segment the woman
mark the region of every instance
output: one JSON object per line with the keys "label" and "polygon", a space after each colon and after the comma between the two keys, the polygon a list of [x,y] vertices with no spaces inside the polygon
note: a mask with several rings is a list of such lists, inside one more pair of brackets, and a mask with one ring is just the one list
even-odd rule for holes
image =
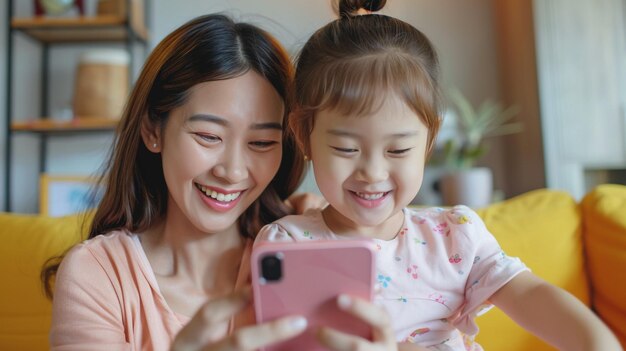
{"label": "woman", "polygon": [[[166,37],[149,56],[128,101],[103,183],[106,190],[91,225],[89,240],[74,247],[59,265],[48,267],[44,272],[46,283],[56,273],[50,342],[53,350],[99,349],[204,350],[252,350],[298,334],[306,328],[306,321],[300,317],[290,317],[251,327],[250,296],[246,288],[249,270],[248,261],[251,239],[262,226],[289,213],[284,201],[294,190],[302,177],[303,162],[284,126],[284,119],[289,110],[293,70],[285,51],[270,35],[252,25],[234,22],[224,15],[206,15],[188,22]],[[389,329],[381,310],[360,300],[346,309],[371,322],[377,335],[389,336]],[[335,349],[347,349],[339,335],[328,343]],[[391,339],[377,338],[378,346],[395,348]]]}

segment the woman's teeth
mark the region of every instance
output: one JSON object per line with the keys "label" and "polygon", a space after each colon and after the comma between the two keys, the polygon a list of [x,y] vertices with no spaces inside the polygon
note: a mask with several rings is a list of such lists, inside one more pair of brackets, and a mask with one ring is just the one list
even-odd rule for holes
{"label": "woman's teeth", "polygon": [[213,190],[207,188],[203,186],[198,186],[201,191],[206,195],[221,202],[230,202],[238,198],[241,193],[241,192],[232,193],[228,194],[219,193]]}
{"label": "woman's teeth", "polygon": [[384,191],[383,193],[368,194],[364,193],[356,192],[357,196],[363,199],[368,200],[374,200],[379,199],[385,195]]}

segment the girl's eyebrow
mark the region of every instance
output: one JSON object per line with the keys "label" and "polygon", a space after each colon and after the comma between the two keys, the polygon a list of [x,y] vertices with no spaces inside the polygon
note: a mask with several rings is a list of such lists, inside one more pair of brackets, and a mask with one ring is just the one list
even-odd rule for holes
{"label": "girl's eyebrow", "polygon": [[[231,123],[226,119],[218,116],[207,114],[196,114],[189,117],[187,121],[190,122],[201,121],[214,123],[225,127],[229,127]],[[256,130],[270,129],[283,130],[281,123],[273,122],[268,122],[266,123],[256,123],[251,125],[249,129]]]}
{"label": "girl's eyebrow", "polygon": [[346,130],[338,129],[328,129],[327,132],[329,134],[342,137],[349,137],[358,139],[362,138],[357,134]]}
{"label": "girl's eyebrow", "polygon": [[[338,129],[331,129],[327,130],[328,135],[329,134],[342,137],[348,137],[356,139],[361,139],[362,137],[358,134],[346,130]],[[402,138],[414,136],[419,134],[419,131],[415,130],[411,131],[407,131],[398,133],[393,133],[387,136],[397,138]]]}

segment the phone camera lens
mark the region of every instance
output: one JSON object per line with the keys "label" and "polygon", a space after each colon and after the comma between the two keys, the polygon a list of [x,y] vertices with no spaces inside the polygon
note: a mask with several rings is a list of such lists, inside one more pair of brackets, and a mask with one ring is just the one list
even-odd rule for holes
{"label": "phone camera lens", "polygon": [[273,254],[262,257],[261,262],[261,275],[267,282],[276,281],[280,280],[282,276],[282,261],[279,255]]}

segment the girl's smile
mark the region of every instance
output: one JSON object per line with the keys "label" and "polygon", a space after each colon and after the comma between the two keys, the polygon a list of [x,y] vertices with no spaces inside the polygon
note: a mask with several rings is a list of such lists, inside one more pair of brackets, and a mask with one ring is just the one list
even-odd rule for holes
{"label": "girl's smile", "polygon": [[369,208],[375,208],[380,206],[389,198],[388,195],[391,194],[391,191],[374,193],[370,193],[349,191],[354,197],[356,202],[364,207]]}

